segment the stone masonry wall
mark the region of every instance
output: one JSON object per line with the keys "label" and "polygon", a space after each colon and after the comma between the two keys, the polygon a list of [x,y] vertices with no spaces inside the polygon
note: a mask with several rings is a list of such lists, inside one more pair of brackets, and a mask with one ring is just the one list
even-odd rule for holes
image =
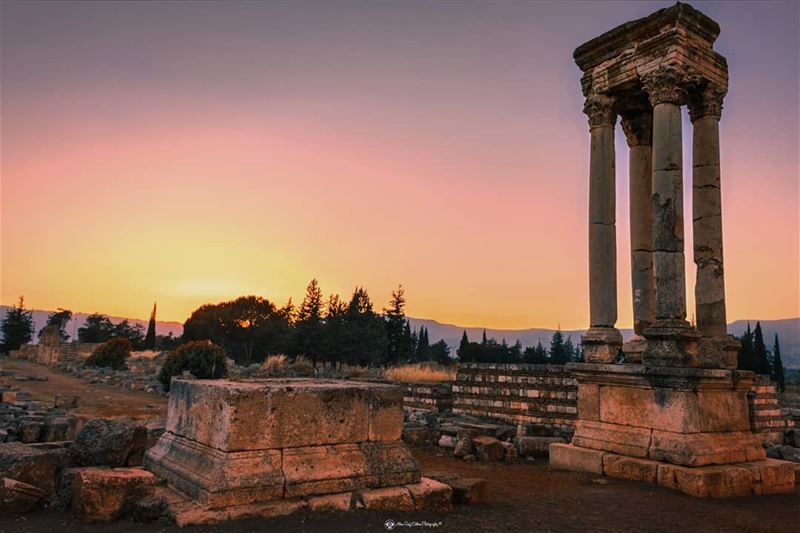
{"label": "stone masonry wall", "polygon": [[776,385],[764,376],[759,376],[748,394],[748,400],[750,411],[751,430],[756,433],[763,433],[766,440],[773,441],[778,443],[782,442],[784,431],[793,427],[795,423],[780,406]]}
{"label": "stone masonry wall", "polygon": [[439,412],[450,410],[453,406],[452,383],[446,383],[430,384],[428,383],[410,383],[403,386],[403,404],[406,409],[422,410],[434,412]]}
{"label": "stone masonry wall", "polygon": [[495,418],[518,424],[537,426],[547,429],[572,432],[577,418],[577,383],[562,365],[496,364],[466,363],[459,368],[453,388],[453,412]]}

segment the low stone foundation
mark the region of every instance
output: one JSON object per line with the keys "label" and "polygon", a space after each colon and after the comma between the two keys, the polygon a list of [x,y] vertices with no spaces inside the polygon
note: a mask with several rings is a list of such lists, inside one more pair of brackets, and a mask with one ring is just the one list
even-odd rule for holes
{"label": "low stone foundation", "polygon": [[550,444],[550,466],[555,469],[587,472],[622,479],[656,484],[665,488],[680,491],[694,497],[739,497],[793,492],[795,485],[795,465],[789,462],[771,459],[728,464],[690,467],[581,447],[571,444],[556,444]]}
{"label": "low stone foundation", "polygon": [[439,383],[435,384],[425,383],[410,383],[403,386],[403,405],[405,410],[420,410],[438,413],[452,409],[453,403],[452,383]]}
{"label": "low stone foundation", "polygon": [[[157,443],[146,454],[144,467],[168,482],[171,488],[186,496],[181,504],[185,523],[193,523],[193,516],[202,523],[242,516],[271,516],[277,512],[292,512],[311,503],[313,497],[337,495],[334,499],[372,498],[372,491],[397,487],[413,502],[412,495],[421,481],[419,467],[401,437],[403,418],[401,390],[396,386],[344,381],[300,379],[274,379],[246,382],[177,379],[172,381],[166,430]],[[396,504],[405,507],[402,496]]]}

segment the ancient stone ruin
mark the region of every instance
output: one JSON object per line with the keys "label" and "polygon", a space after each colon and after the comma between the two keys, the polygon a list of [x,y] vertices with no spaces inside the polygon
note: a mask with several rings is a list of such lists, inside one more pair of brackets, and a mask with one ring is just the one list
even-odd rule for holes
{"label": "ancient stone ruin", "polygon": [[[589,233],[590,289],[590,328],[583,339],[585,362],[571,365],[578,384],[578,420],[572,443],[551,445],[551,466],[651,482],[696,496],[721,497],[794,491],[793,464],[766,458],[759,437],[749,430],[747,392],[755,379],[754,373],[736,370],[737,341],[726,333],[720,190],[719,124],[728,78],[726,59],[712,49],[720,30],[718,24],[690,6],[680,3],[620,26],[578,47],[573,55],[583,74],[581,81],[591,133]],[[619,116],[630,147],[630,186],[632,277],[635,331],[640,337],[624,347],[617,328],[614,127]],[[693,163],[692,176],[696,311],[697,327],[686,321],[681,106],[686,104],[693,126]],[[615,365],[621,348],[626,362]]]}
{"label": "ancient stone ruin", "polygon": [[145,467],[167,482],[175,492],[169,499],[178,524],[215,522],[232,518],[285,514],[306,508],[312,509],[333,507],[344,510],[359,506],[377,509],[408,510],[448,507],[453,492],[447,485],[420,477],[419,467],[401,437],[403,424],[402,391],[398,387],[380,384],[316,379],[274,379],[243,381],[174,379],[171,386],[166,431],[145,456]]}

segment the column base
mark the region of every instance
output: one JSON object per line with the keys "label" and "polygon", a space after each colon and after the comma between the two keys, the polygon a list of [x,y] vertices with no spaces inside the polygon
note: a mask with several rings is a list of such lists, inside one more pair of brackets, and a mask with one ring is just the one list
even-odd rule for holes
{"label": "column base", "polygon": [[639,364],[642,362],[642,355],[647,347],[647,340],[638,336],[635,337],[624,343],[622,349],[626,363]]}
{"label": "column base", "polygon": [[581,339],[583,350],[584,361],[590,363],[610,363],[616,360],[622,347],[622,337],[620,332],[616,328],[610,327],[594,327],[593,325]]}
{"label": "column base", "polygon": [[699,333],[687,321],[680,319],[663,319],[658,321],[643,332],[647,342],[647,348],[642,354],[642,364],[651,367],[702,367],[703,363],[698,351]]}
{"label": "column base", "polygon": [[673,490],[677,490],[694,497],[711,497],[715,498],[790,493],[795,492],[795,464],[785,461],[770,459],[729,464],[694,467],[681,466],[651,459],[639,458],[586,448],[572,444],[554,443],[549,448],[551,468],[599,474],[621,479],[652,483]]}
{"label": "column base", "polygon": [[738,365],[738,352],[741,347],[741,342],[731,335],[727,335],[722,337],[706,338],[701,338],[698,345],[699,357],[704,368],[715,368],[736,369]]}

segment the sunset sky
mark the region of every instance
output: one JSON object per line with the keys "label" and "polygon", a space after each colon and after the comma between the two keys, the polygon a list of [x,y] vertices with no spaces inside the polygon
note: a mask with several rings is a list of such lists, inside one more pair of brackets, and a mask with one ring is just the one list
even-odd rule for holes
{"label": "sunset sky", "polygon": [[[198,305],[253,293],[282,304],[291,296],[298,303],[310,278],[318,278],[324,292],[349,295],[356,284],[367,287],[379,310],[399,283],[406,287],[408,315],[457,324],[501,328],[588,326],[587,212],[589,136],[573,48],[619,24],[667,6],[670,2],[339,2],[19,3],[2,1],[0,302],[11,305],[23,293],[29,306],[145,318],[156,300],[160,319],[183,321]],[[716,49],[728,59],[731,81],[721,125],[722,179],[728,319],[800,317],[799,3],[691,2],[722,25]],[[617,127],[619,327],[631,325],[626,144]],[[691,126],[684,107],[685,212],[690,213]],[[690,318],[694,304],[691,224],[687,217],[687,270]]]}

